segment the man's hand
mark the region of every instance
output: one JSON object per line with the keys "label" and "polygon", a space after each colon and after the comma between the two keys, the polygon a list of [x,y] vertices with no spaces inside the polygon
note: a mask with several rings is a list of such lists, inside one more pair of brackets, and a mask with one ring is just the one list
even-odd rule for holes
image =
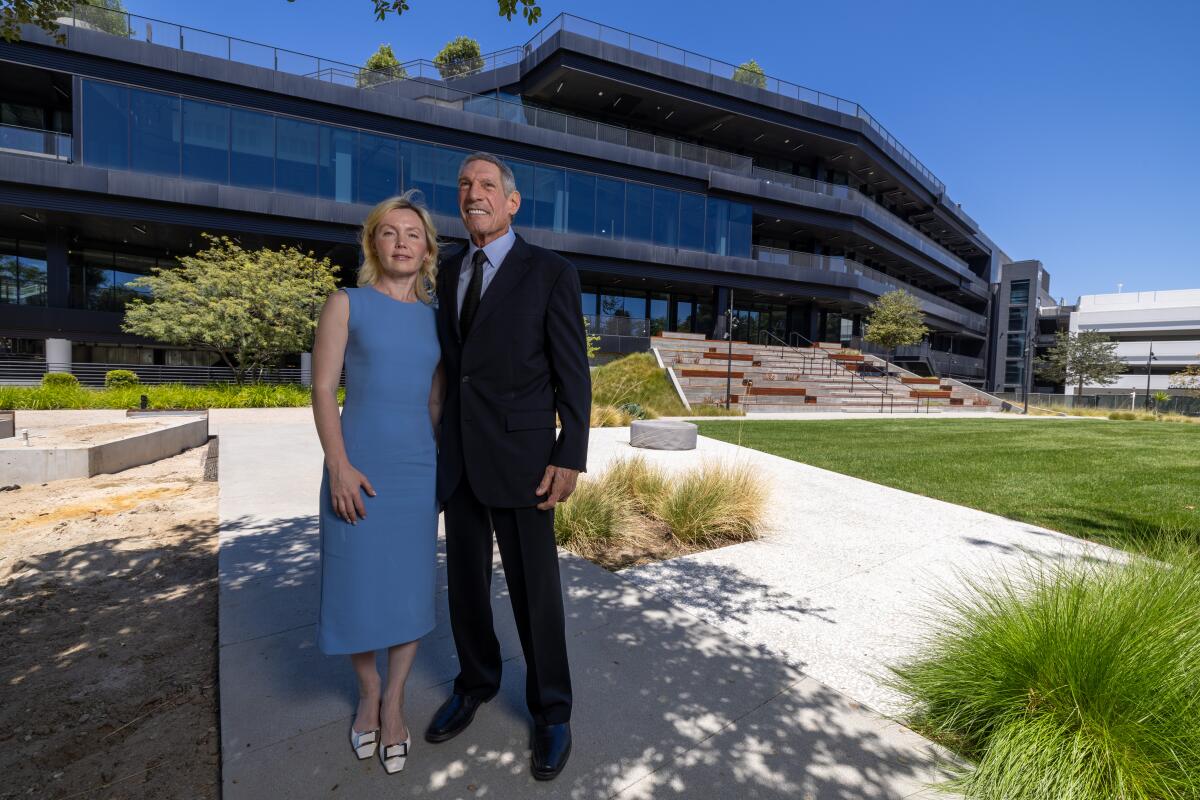
{"label": "man's hand", "polygon": [[548,494],[545,500],[537,505],[538,510],[549,510],[554,508],[558,503],[567,499],[575,489],[579,473],[578,470],[548,465],[542,480],[534,493],[540,497]]}

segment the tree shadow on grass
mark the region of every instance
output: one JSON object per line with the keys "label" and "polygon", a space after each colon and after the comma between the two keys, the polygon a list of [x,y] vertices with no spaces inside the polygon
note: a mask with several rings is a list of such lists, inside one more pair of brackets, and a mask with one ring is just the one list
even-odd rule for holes
{"label": "tree shadow on grass", "polygon": [[[939,755],[907,730],[873,716],[760,648],[745,644],[628,581],[565,552],[560,557],[575,697],[573,755],[565,773],[551,784],[534,782],[528,774],[528,719],[524,701],[525,672],[501,573],[494,576],[494,618],[506,664],[500,699],[484,708],[468,732],[435,748],[418,741],[403,777],[403,793],[413,797],[557,798],[662,797],[711,798],[774,797],[852,800],[906,797],[934,776]],[[400,784],[373,764],[354,762],[343,741],[354,698],[353,680],[343,657],[325,657],[315,650],[312,625],[318,600],[315,520],[310,516],[270,519],[249,517],[224,523],[222,538],[222,678],[226,797],[326,797],[333,790],[355,797],[391,796]],[[438,592],[438,628],[423,640],[409,685],[408,711],[418,733],[458,670],[447,619],[445,591]],[[781,605],[783,613],[803,615],[821,612],[793,599],[711,574],[712,613],[738,614],[753,597]]]}

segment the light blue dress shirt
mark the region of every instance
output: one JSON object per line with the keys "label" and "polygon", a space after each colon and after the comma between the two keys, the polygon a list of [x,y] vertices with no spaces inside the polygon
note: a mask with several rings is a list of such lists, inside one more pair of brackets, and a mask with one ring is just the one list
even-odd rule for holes
{"label": "light blue dress shirt", "polygon": [[[481,290],[481,298],[487,290],[492,280],[509,252],[515,243],[516,237],[511,225],[506,233],[482,248],[488,261],[484,266]],[[480,249],[470,242],[461,264],[457,295],[458,309],[460,315],[472,275],[474,254]]]}

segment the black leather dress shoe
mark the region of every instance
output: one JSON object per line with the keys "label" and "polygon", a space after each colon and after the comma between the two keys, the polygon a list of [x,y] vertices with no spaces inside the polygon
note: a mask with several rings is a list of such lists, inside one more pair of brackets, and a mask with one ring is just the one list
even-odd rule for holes
{"label": "black leather dress shoe", "polygon": [[569,722],[551,725],[535,726],[532,749],[532,774],[535,779],[544,781],[553,779],[558,775],[566,764],[571,751],[572,739]]}
{"label": "black leather dress shoe", "polygon": [[470,725],[480,705],[491,700],[495,696],[481,697],[453,693],[441,706],[435,714],[426,731],[425,738],[427,742],[438,743],[446,741],[456,736]]}

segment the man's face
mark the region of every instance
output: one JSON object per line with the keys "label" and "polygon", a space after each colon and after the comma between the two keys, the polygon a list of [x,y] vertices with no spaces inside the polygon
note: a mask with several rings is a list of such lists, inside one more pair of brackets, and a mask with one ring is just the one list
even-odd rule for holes
{"label": "man's face", "polygon": [[505,197],[500,169],[495,165],[486,161],[476,160],[468,163],[461,172],[458,184],[458,195],[460,210],[464,224],[473,243],[481,247],[494,240],[506,232],[519,208],[520,196],[517,191]]}

